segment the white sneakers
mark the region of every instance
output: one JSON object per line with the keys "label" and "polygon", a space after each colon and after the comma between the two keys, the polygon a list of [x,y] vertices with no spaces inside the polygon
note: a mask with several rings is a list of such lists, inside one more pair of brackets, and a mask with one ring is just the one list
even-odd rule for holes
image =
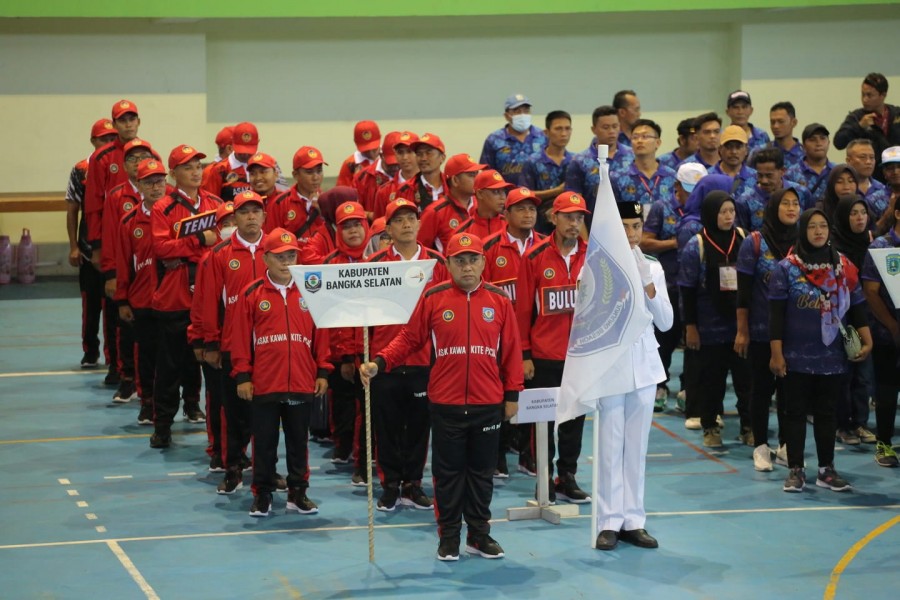
{"label": "white sneakers", "polygon": [[756,447],[753,452],[754,467],[756,471],[765,472],[769,472],[773,471],[773,465],[771,457],[771,451],[767,445],[763,444]]}

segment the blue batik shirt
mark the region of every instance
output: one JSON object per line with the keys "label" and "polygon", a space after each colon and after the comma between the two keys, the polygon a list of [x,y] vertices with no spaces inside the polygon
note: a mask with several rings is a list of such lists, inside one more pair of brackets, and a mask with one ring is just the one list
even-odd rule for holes
{"label": "blue batik shirt", "polygon": [[637,203],[641,204],[645,211],[649,211],[651,205],[658,200],[664,200],[676,197],[674,187],[676,180],[676,172],[659,164],[653,176],[649,178],[639,171],[633,161],[623,176],[617,179],[617,187],[620,193],[620,201]]}
{"label": "blue batik shirt", "polygon": [[740,248],[737,264],[737,272],[753,276],[753,285],[749,310],[749,317],[750,339],[755,342],[768,342],[770,338],[769,331],[769,305],[768,290],[771,274],[779,262],[768,246],[764,237],[758,233],[752,233],[745,238]]}
{"label": "blue batik shirt", "polygon": [[524,163],[528,157],[543,150],[547,143],[547,139],[542,130],[532,125],[524,141],[519,141],[516,137],[509,133],[506,126],[491,133],[485,140],[480,161],[501,173],[506,181],[516,186],[524,185],[520,181]]}
{"label": "blue batik shirt", "polygon": [[[662,241],[676,238],[684,211],[683,207],[673,195],[670,199],[657,200],[653,204],[645,218],[643,230],[654,234],[658,240]],[[673,286],[677,284],[678,267],[678,250],[674,249],[655,255],[663,268],[668,286]]]}
{"label": "blue batik shirt", "polygon": [[810,196],[810,206],[815,206],[823,202],[827,186],[827,181],[834,164],[828,160],[821,174],[815,172],[805,161],[801,161],[800,163],[786,170],[784,178],[797,184],[807,190]]}
{"label": "blue batik shirt", "polygon": [[689,163],[698,163],[704,166],[708,170],[714,166],[705,162],[698,151],[692,155],[680,162],[679,165]]}
{"label": "blue batik shirt", "polygon": [[658,159],[660,165],[668,167],[677,173],[677,169],[682,160],[677,154],[675,150],[674,151],[661,155]]}
{"label": "blue batik shirt", "polygon": [[751,124],[748,124],[751,129],[748,141],[748,156],[752,154],[755,151],[764,148],[770,144],[770,137],[766,131]]}
{"label": "blue batik shirt", "polygon": [[[724,344],[733,345],[736,335],[736,312],[727,317],[721,314],[717,306],[713,304],[711,295],[706,287],[706,261],[700,257],[699,236],[695,235],[687,243],[680,256],[680,268],[678,276],[678,283],[679,287],[696,289],[697,307],[697,327],[702,345],[719,345]],[[705,247],[703,253],[716,250]]]}
{"label": "blue batik shirt", "polygon": [[[730,194],[732,198],[736,199],[749,190],[755,187],[757,181],[756,174],[756,170],[746,166],[742,165],[740,170],[736,177],[733,177],[734,181]],[[708,169],[708,174],[714,174],[732,176],[721,170],[721,160],[712,167]]]}
{"label": "blue batik shirt", "polygon": [[[565,182],[565,190],[579,193],[585,200],[588,209],[593,213],[596,200],[596,194],[600,179],[600,171],[597,156],[596,142],[591,147],[573,156],[566,173]],[[633,151],[629,148],[617,146],[617,151],[614,157],[607,160],[611,182],[616,183],[627,170],[633,160]],[[589,226],[591,215],[586,215],[586,220]]]}
{"label": "blue batik shirt", "polygon": [[558,166],[543,150],[530,156],[526,159],[520,180],[520,184],[534,191],[542,191],[555,188],[564,182],[567,169],[574,155],[572,152],[566,151],[562,162]]}
{"label": "blue batik shirt", "polygon": [[890,201],[890,193],[884,184],[877,180],[869,178],[870,185],[864,197],[870,212],[869,221],[869,227],[873,229],[876,221],[881,218],[888,206]]}
{"label": "blue batik shirt", "polygon": [[[755,186],[736,199],[736,219],[737,225],[751,231],[761,230],[765,214],[765,209],[771,195],[757,186]],[[799,202],[802,210],[812,207],[809,194],[803,187],[793,182],[782,179],[783,188],[793,188],[797,193]]]}
{"label": "blue batik shirt", "polygon": [[800,164],[805,157],[805,152],[802,145],[798,139],[794,138],[795,145],[789,150],[785,150],[777,140],[772,141],[772,147],[778,148],[782,151],[784,158],[784,165],[785,169],[790,169]]}

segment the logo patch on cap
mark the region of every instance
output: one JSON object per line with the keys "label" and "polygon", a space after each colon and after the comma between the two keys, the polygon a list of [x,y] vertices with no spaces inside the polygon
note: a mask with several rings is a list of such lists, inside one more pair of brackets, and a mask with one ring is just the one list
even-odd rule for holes
{"label": "logo patch on cap", "polygon": [[252,158],[252,160],[258,161],[263,160],[263,155],[259,153]]}
{"label": "logo patch on cap", "polygon": [[495,172],[493,175],[493,179],[496,181],[501,181],[503,180],[502,176],[499,172]]}
{"label": "logo patch on cap", "polygon": [[489,307],[482,307],[482,315],[484,322],[490,323],[494,321],[495,312],[493,308]]}
{"label": "logo patch on cap", "polygon": [[107,130],[114,130],[114,127],[111,121],[105,121],[103,125],[103,128]]}
{"label": "logo patch on cap", "polygon": [[362,134],[362,138],[367,141],[369,141],[372,137],[372,133],[369,131],[363,131]]}
{"label": "logo patch on cap", "polygon": [[467,247],[471,246],[472,242],[472,239],[468,236],[464,235],[459,238],[458,242],[461,247]]}
{"label": "logo patch on cap", "polygon": [[186,145],[182,147],[182,152],[185,154],[189,154],[195,151],[194,150],[191,146],[190,146]]}
{"label": "logo patch on cap", "polygon": [[143,230],[140,228],[135,228],[133,232],[133,236],[138,239],[142,238],[143,236]]}
{"label": "logo patch on cap", "polygon": [[266,300],[262,300],[259,305],[259,309],[264,312],[269,311],[271,307],[271,306],[270,302]]}
{"label": "logo patch on cap", "polygon": [[291,235],[287,233],[283,233],[280,238],[282,243],[289,243],[293,240],[291,240]]}
{"label": "logo patch on cap", "polygon": [[525,99],[523,95],[519,94],[516,94],[515,99],[518,101],[522,101]]}
{"label": "logo patch on cap", "polygon": [[238,270],[240,267],[240,261],[237,259],[232,259],[228,264],[229,268],[233,270]]}
{"label": "logo patch on cap", "polygon": [[246,132],[242,134],[241,138],[243,142],[248,143],[252,140],[252,135],[248,132]]}
{"label": "logo patch on cap", "polygon": [[242,195],[245,199],[251,199],[255,196],[254,192],[248,190],[248,191],[243,192]]}
{"label": "logo patch on cap", "polygon": [[570,198],[570,202],[575,205],[581,204],[583,202],[582,198],[578,195],[577,194],[573,194]]}
{"label": "logo patch on cap", "polygon": [[454,313],[453,311],[448,309],[448,310],[443,311],[442,315],[442,319],[446,322],[450,322],[452,321],[454,317]]}
{"label": "logo patch on cap", "polygon": [[126,101],[122,101],[121,103],[120,101],[119,107],[122,109],[127,109],[131,107],[131,106],[130,102]]}
{"label": "logo patch on cap", "polygon": [[151,169],[156,169],[158,168],[158,164],[156,161],[152,161],[152,159],[147,165],[148,168]]}
{"label": "logo patch on cap", "polygon": [[405,141],[410,139],[411,138],[410,134],[406,133],[402,133],[399,139]]}
{"label": "logo patch on cap", "polygon": [[635,203],[635,207],[634,209],[636,214],[640,215],[641,214],[642,214],[643,207],[642,206],[640,203]]}
{"label": "logo patch on cap", "polygon": [[546,279],[552,279],[555,275],[555,270],[551,268],[546,268],[543,274]]}
{"label": "logo patch on cap", "polygon": [[318,152],[314,150],[309,150],[307,154],[308,157],[311,158],[317,158],[318,156]]}

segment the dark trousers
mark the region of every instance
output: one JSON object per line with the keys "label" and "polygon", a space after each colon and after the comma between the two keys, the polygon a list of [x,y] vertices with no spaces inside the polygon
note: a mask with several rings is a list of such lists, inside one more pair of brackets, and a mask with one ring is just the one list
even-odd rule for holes
{"label": "dark trousers", "polygon": [[490,503],[493,491],[493,474],[496,466],[500,425],[502,418],[502,404],[471,408],[464,414],[458,407],[448,408],[432,404],[431,416],[433,445],[432,462],[435,512],[438,524],[438,533],[441,538],[460,536],[462,518],[466,521],[469,536],[490,534]]}
{"label": "dark trousers", "polygon": [[229,356],[223,356],[223,366],[221,371],[222,385],[222,404],[224,415],[224,425],[225,433],[222,441],[223,461],[227,469],[233,471],[240,470],[241,462],[252,435],[252,410],[251,403],[238,397],[236,381],[230,376],[232,365]]}
{"label": "dark trousers", "polygon": [[876,386],[875,402],[876,424],[876,434],[877,440],[890,445],[894,431],[897,407],[897,395],[900,388],[900,373],[898,373],[898,349],[891,345],[876,345],[872,352]]}
{"label": "dark trousers", "polygon": [[204,361],[200,366],[206,387],[206,423],[208,442],[206,452],[209,457],[217,456],[221,457],[224,463],[225,451],[223,444],[223,405],[224,383],[227,376],[224,369],[215,369]]}
{"label": "dark trousers", "polygon": [[335,367],[328,377],[329,391],[331,398],[331,424],[332,434],[335,445],[334,456],[350,456],[358,445],[358,441],[355,442],[356,424],[356,419],[358,408],[361,404],[362,388],[357,385],[356,376],[352,382],[343,378],[340,373],[341,363],[332,363]]}
{"label": "dark trousers", "polygon": [[873,360],[871,356],[859,363],[851,362],[849,371],[842,380],[842,393],[838,400],[836,408],[836,423],[837,429],[850,431],[867,426],[869,415],[869,397],[874,395],[874,371]]}
{"label": "dark trousers", "polygon": [[118,316],[118,303],[111,299],[107,298],[106,303],[107,309],[115,315],[115,326],[117,358],[116,365],[117,370],[121,378],[126,381],[133,381],[135,378],[135,342],[134,329],[132,323],[122,321]]}
{"label": "dark trousers", "polygon": [[808,414],[814,415],[814,433],[819,467],[824,467],[832,464],[834,459],[835,431],[835,407],[841,392],[841,383],[842,375],[819,375],[793,372],[789,371],[784,379],[785,419],[784,429],[789,468],[803,468],[807,423],[806,418]]}
{"label": "dark trousers", "polygon": [[782,387],[783,380],[774,376],[769,368],[771,350],[769,342],[750,342],[749,351],[749,357],[752,381],[752,392],[750,406],[750,420],[756,446],[768,443],[768,433],[769,417],[772,394],[776,394],[776,402],[779,444],[783,443],[784,401]]}
{"label": "dark trousers", "polygon": [[110,302],[105,295],[104,288],[105,281],[103,275],[94,268],[89,260],[82,258],[79,268],[79,285],[82,301],[82,347],[85,354],[100,356],[100,347],[99,334],[101,315],[103,319],[104,342],[103,355],[107,364],[114,365],[117,361],[117,354],[115,344],[115,326],[117,319],[117,314],[112,314],[109,306]]}
{"label": "dark trousers", "polygon": [[697,367],[698,361],[699,351],[685,348],[683,352],[682,384],[682,388],[685,392],[685,418],[695,418],[700,416],[700,410],[701,392],[700,387],[702,383],[699,370]]}
{"label": "dark trousers", "polygon": [[306,490],[309,484],[308,443],[308,430],[311,411],[311,404],[309,400],[290,400],[279,402],[260,402],[255,399],[251,402],[252,418],[253,452],[253,494],[273,493],[276,488],[276,474],[277,452],[280,437],[279,426],[284,429],[286,454],[288,488]]}
{"label": "dark trousers", "polygon": [[750,406],[752,385],[749,361],[736,354],[732,345],[726,344],[708,345],[701,342],[701,346],[697,353],[696,365],[698,382],[699,413],[702,427],[708,429],[716,427],[716,416],[723,411],[723,402],[726,389],[727,374],[731,372],[734,391],[737,398],[737,409],[742,427],[750,427]]}
{"label": "dark trousers", "polygon": [[[577,463],[581,452],[585,415],[572,420],[562,423],[557,430],[557,435],[559,439],[559,457],[555,464],[558,475],[573,474],[577,473]],[[551,387],[559,387],[562,379],[564,361],[555,361],[534,359],[535,373],[533,379],[525,382],[528,389]],[[553,460],[556,455],[556,446],[554,433],[555,422],[548,422],[548,473],[552,478],[553,472]],[[530,440],[531,456],[536,456],[535,445],[535,429],[533,424],[526,426]]]}
{"label": "dark trousers", "polygon": [[405,482],[420,484],[427,455],[430,430],[430,419],[427,392],[429,369],[425,367],[402,367],[375,377],[371,384],[371,396],[373,424],[377,442],[377,466],[382,487],[396,487]]}
{"label": "dark trousers", "polygon": [[152,403],[154,395],[154,382],[158,349],[158,326],[152,310],[148,309],[133,309],[134,321],[132,325],[135,342],[135,359],[137,387],[142,403]]}
{"label": "dark trousers", "polygon": [[[673,354],[682,340],[683,332],[681,318],[679,310],[675,310],[673,323],[670,329],[664,332],[654,327],[655,337],[659,345],[658,352],[666,373],[666,378],[664,382],[660,382],[660,386],[666,384],[670,381],[670,368]],[[667,291],[671,303],[673,307],[679,307],[679,288],[676,284],[675,286],[667,286]],[[683,367],[681,379],[681,389],[684,389],[684,369]]]}
{"label": "dark trousers", "polygon": [[168,431],[178,410],[180,387],[184,387],[186,401],[199,400],[200,378],[200,370],[187,339],[187,330],[189,323],[189,311],[165,312],[155,311],[159,331],[156,375],[154,387],[154,423],[157,430]]}

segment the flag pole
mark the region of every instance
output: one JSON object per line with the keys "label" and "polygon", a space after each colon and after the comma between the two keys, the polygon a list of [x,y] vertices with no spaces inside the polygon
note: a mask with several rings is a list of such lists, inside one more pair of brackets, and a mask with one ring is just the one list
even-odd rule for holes
{"label": "flag pole", "polygon": [[589,543],[592,548],[596,548],[596,540],[598,533],[598,513],[597,509],[599,485],[598,478],[601,456],[600,457],[599,412],[599,408],[593,412],[592,425],[593,433],[592,437],[593,441],[592,482],[591,507],[591,538]]}
{"label": "flag pole", "polygon": [[[371,423],[371,398],[370,385],[365,385],[364,390],[365,418],[366,430],[366,447],[365,468],[367,495],[368,517],[368,538],[369,562],[374,564],[374,519],[373,488],[371,462],[373,457],[372,450]],[[368,326],[363,326],[363,338],[364,364],[369,362],[369,337]]]}

